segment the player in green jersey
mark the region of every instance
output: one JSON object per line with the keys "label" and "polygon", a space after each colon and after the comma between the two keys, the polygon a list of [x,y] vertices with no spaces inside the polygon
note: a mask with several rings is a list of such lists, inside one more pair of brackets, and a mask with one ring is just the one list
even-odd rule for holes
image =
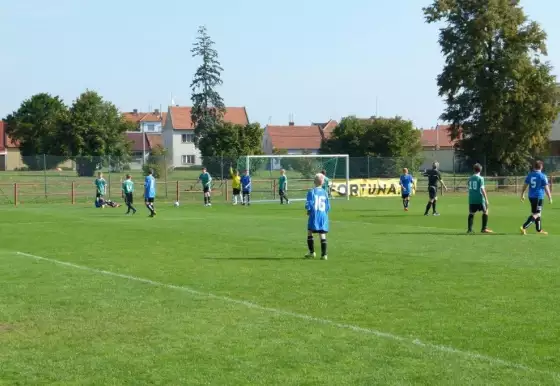
{"label": "player in green jersey", "polygon": [[[103,173],[99,171],[98,176],[98,178],[94,181],[96,188],[96,201],[99,202],[101,198],[102,199],[103,199],[106,192],[106,181],[103,177]],[[105,206],[104,204],[99,207],[104,208]]]}
{"label": "player in green jersey", "polygon": [[278,185],[280,200],[281,205],[285,204],[284,203],[284,199],[286,202],[286,204],[289,204],[290,202],[286,194],[287,188],[287,177],[285,173],[286,173],[284,169],[280,169],[280,176],[278,181]]}
{"label": "player in green jersey", "polygon": [[478,211],[482,212],[482,233],[494,233],[487,227],[488,221],[488,205],[489,205],[487,193],[485,189],[484,179],[480,174],[482,170],[482,166],[478,163],[473,166],[474,173],[468,180],[469,205],[468,228],[468,233],[473,233],[472,226],[473,226],[474,216]]}
{"label": "player in green jersey", "polygon": [[325,191],[326,192],[328,197],[331,198],[330,180],[329,179],[326,175],[326,171],[322,169],[321,173],[324,177],[324,181],[322,187]]}
{"label": "player in green jersey", "polygon": [[130,214],[131,210],[134,215],[136,213],[136,209],[133,206],[133,200],[134,184],[129,173],[128,175],[127,173],[125,181],[123,181],[122,186],[122,196],[127,206],[128,210],[125,214]]}
{"label": "player in green jersey", "polygon": [[212,178],[209,173],[208,173],[206,168],[203,168],[201,173],[197,182],[201,182],[204,195],[204,205],[207,206],[211,206],[211,186]]}

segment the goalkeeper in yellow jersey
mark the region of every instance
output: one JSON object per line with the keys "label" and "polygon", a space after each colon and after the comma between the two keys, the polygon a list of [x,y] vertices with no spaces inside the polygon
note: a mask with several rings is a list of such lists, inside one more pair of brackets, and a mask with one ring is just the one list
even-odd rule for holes
{"label": "goalkeeper in yellow jersey", "polygon": [[230,173],[232,180],[233,201],[233,205],[237,205],[238,201],[242,202],[241,193],[241,178],[238,170],[233,170],[232,166],[230,166]]}

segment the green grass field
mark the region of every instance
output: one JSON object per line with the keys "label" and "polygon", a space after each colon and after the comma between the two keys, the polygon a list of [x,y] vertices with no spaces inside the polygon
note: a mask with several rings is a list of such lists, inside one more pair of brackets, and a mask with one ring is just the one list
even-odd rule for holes
{"label": "green grass field", "polygon": [[528,206],[512,196],[491,196],[490,225],[496,235],[465,235],[467,201],[464,196],[442,196],[438,208],[442,217],[422,217],[426,197],[422,194],[412,200],[410,213],[403,212],[399,198],[336,200],[332,203],[329,261],[301,259],[306,252],[306,217],[300,201],[289,206],[259,203],[248,208],[216,203],[212,208],[189,204],[178,208],[161,204],[157,218],[147,218],[147,210],[139,204],[139,214],[126,218],[123,208],[94,209],[92,205],[33,204],[18,207],[2,206],[0,261],[0,384],[169,385],[560,385],[560,221],[560,207],[545,206],[543,224],[550,236],[518,235],[518,227],[528,216]]}

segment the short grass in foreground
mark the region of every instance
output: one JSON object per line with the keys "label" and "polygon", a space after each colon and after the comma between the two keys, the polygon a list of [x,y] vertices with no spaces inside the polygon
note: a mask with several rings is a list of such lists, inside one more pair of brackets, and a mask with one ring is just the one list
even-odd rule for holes
{"label": "short grass in foreground", "polygon": [[[560,305],[559,276],[560,207],[545,206],[543,224],[551,236],[518,235],[518,228],[527,216],[528,206],[511,197],[492,197],[490,225],[498,234],[466,236],[466,197],[442,197],[438,207],[442,217],[422,217],[426,197],[422,195],[413,198],[410,212],[403,213],[399,198],[334,200],[329,239],[329,261],[305,261],[305,216],[301,202],[286,206],[262,204],[248,208],[223,205],[205,208],[200,205],[160,206],[158,216],[150,220],[144,207],[135,217],[124,217],[122,208],[97,210],[89,206],[41,205],[2,208],[0,263],[1,296],[0,309],[0,384],[118,384],[309,385],[438,384],[554,384],[560,382]],[[104,271],[89,271],[19,255],[17,251]],[[116,273],[153,281],[147,282],[107,274]]]}

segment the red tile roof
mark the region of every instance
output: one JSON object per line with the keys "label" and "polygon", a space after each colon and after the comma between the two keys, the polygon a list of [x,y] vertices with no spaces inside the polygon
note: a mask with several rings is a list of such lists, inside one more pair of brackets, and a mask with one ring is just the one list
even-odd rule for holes
{"label": "red tile roof", "polygon": [[423,147],[428,147],[451,148],[455,145],[456,141],[450,139],[447,129],[449,128],[449,125],[438,125],[436,129],[427,129],[421,130],[421,142]]}
{"label": "red tile roof", "polygon": [[0,151],[5,151],[5,138],[6,138],[5,134],[5,130],[6,126],[4,122],[0,120]]}
{"label": "red tile roof", "polygon": [[319,125],[312,125],[308,126],[267,126],[264,131],[268,133],[273,149],[298,149],[315,150],[320,148],[322,139]]}
{"label": "red tile roof", "polygon": [[146,134],[150,147],[150,149],[152,149],[158,146],[164,147],[163,138],[161,134]]}
{"label": "red tile roof", "polygon": [[138,112],[123,112],[123,117],[127,120],[134,123],[147,122],[165,122],[166,117],[167,113],[163,113],[157,114],[153,112],[152,113]]}
{"label": "red tile roof", "polygon": [[127,132],[126,135],[127,140],[131,143],[131,151],[136,152],[148,151],[152,150],[155,146],[163,146],[163,139],[161,134],[152,134],[144,133],[145,138],[143,143],[142,132]]}
{"label": "red tile roof", "polygon": [[131,151],[136,152],[142,152],[144,147],[145,147],[146,152],[150,150],[149,143],[149,139],[148,141],[147,136],[144,132],[145,138],[143,141],[143,133],[139,132],[127,132],[126,135],[127,140],[132,143],[131,144]]}
{"label": "red tile roof", "polygon": [[[182,107],[174,106],[169,109],[171,121],[174,129],[177,130],[194,129],[191,117],[191,113],[192,107]],[[248,116],[245,107],[227,107],[224,117],[224,121],[236,124],[247,125],[249,122]]]}

